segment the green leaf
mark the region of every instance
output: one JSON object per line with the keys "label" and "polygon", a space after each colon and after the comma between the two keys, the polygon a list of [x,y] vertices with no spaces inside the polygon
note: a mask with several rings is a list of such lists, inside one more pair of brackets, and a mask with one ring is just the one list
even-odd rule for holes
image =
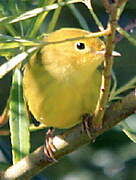
{"label": "green leaf", "polygon": [[37,47],[34,47],[29,49],[25,52],[23,52],[10,59],[9,61],[0,66],[0,78],[1,78],[10,71],[14,68],[20,63],[25,60],[28,55],[37,49]]}
{"label": "green leaf", "polygon": [[3,56],[7,58],[8,59],[13,56],[15,56],[13,55],[17,53],[17,49],[0,49],[0,56]]}
{"label": "green leaf", "polygon": [[[124,121],[122,122],[121,122],[119,126],[122,130],[128,137],[129,139],[135,143],[136,143],[136,132],[133,127],[132,129],[130,125],[127,125],[129,124],[125,121]],[[132,119],[133,121],[133,115],[131,115],[131,116],[127,118],[127,121]],[[135,117],[134,118],[135,120]]]}
{"label": "green leaf", "polygon": [[6,35],[0,34],[0,49],[5,49],[14,48],[18,48],[22,46],[28,47],[29,46],[36,46],[40,45],[40,42],[39,42],[35,40],[35,42],[33,39],[33,41],[20,38],[21,37],[14,37]]}
{"label": "green leaf", "polygon": [[[42,13],[35,18],[37,19],[34,19],[32,26],[32,27],[33,28],[29,29],[28,34],[29,34],[29,38],[31,38],[35,37],[43,22],[47,16],[49,12],[50,11],[46,11]],[[55,1],[56,0],[52,0],[48,1],[44,0],[44,3],[43,1],[42,6],[44,6],[47,5],[45,6],[53,4]]]}
{"label": "green leaf", "polygon": [[17,68],[16,68],[14,73],[13,76],[11,92],[10,97],[10,106],[9,104],[10,110],[9,120],[11,136],[12,151],[13,159],[13,163],[15,163],[17,162],[29,153],[30,147],[30,139],[29,126],[29,122],[23,97],[22,78],[22,76],[21,71]]}
{"label": "green leaf", "polygon": [[7,17],[7,16],[0,18],[0,22],[1,24],[5,24],[10,23],[10,24],[22,21],[36,16],[44,12],[47,12],[55,9],[61,6],[64,6],[68,4],[77,3],[82,2],[82,0],[71,0],[66,2],[54,3],[54,4],[39,8],[34,9],[29,11],[27,11],[17,17],[17,14],[16,16],[12,16],[8,17],[10,16]]}
{"label": "green leaf", "polygon": [[78,9],[76,8],[74,4],[72,4],[68,5],[68,6],[77,20],[82,28],[87,30],[90,31],[89,27],[85,19]]}
{"label": "green leaf", "polygon": [[[55,10],[52,18],[50,22],[49,23],[47,33],[48,31],[48,33],[53,31],[56,26],[57,22],[61,12],[62,8],[61,6],[59,7]],[[63,1],[62,0],[58,0],[59,3]]]}

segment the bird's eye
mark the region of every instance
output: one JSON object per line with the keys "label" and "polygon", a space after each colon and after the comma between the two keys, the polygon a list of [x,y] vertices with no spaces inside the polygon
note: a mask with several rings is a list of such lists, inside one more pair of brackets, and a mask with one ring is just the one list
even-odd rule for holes
{"label": "bird's eye", "polygon": [[76,46],[78,50],[82,50],[85,49],[85,44],[83,42],[80,42],[76,43]]}

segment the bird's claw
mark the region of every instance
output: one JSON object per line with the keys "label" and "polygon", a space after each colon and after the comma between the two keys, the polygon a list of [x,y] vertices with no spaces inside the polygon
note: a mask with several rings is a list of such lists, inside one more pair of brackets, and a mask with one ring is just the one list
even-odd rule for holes
{"label": "bird's claw", "polygon": [[47,157],[49,161],[55,161],[56,162],[57,161],[54,156],[54,152],[56,151],[56,148],[53,143],[54,134],[52,133],[54,133],[54,129],[52,128],[50,128],[46,134],[46,136],[44,148],[44,152]]}

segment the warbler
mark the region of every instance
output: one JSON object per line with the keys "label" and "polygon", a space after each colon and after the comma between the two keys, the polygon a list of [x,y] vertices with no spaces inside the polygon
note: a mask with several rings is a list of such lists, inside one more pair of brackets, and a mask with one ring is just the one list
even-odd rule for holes
{"label": "warbler", "polygon": [[24,94],[25,100],[27,104],[29,109],[37,121],[43,123],[46,127],[63,128],[70,128],[74,126],[82,121],[82,115],[87,113],[93,115],[99,97],[102,74],[100,67],[104,60],[105,45],[103,41],[96,37],[84,38],[82,37],[92,34],[89,32],[81,29],[71,28],[63,28],[50,33],[42,39],[45,43],[29,60],[25,67],[23,80]]}

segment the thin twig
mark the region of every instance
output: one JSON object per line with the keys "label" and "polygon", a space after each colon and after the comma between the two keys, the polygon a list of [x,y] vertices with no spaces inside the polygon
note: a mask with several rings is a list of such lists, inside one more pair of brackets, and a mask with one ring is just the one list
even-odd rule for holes
{"label": "thin twig", "polygon": [[92,7],[91,0],[83,0],[83,2],[88,8],[92,16],[100,31],[103,31],[104,29],[103,25],[102,24],[99,20]]}
{"label": "thin twig", "polygon": [[122,30],[124,29],[119,26],[117,26],[117,31],[123,36],[130,42],[135,46],[136,46],[136,39],[132,37],[129,33],[124,30]]}
{"label": "thin twig", "polygon": [[116,90],[117,91],[114,90],[110,95],[109,101],[110,100],[111,101],[115,99],[116,97],[122,95],[120,94],[128,90],[133,89],[136,87],[136,77],[135,77],[133,78],[121,87]]}
{"label": "thin twig", "polygon": [[[96,110],[95,110],[92,122],[93,128],[96,129],[102,128],[102,120],[104,113],[105,109],[108,99],[110,87],[111,81],[111,73],[113,61],[112,51],[114,50],[115,46],[115,36],[117,24],[117,22],[119,18],[119,12],[118,12],[121,7],[116,6],[118,5],[118,0],[115,4],[111,4],[111,10],[109,16],[109,22],[108,27],[109,27],[111,31],[111,36],[110,34],[107,38],[106,45],[106,50],[104,64],[104,70],[102,76],[102,81],[100,91],[100,96],[96,106]],[[108,0],[104,0],[104,2],[108,4],[109,1]],[[106,8],[109,8],[109,6],[106,5]],[[107,9],[108,11],[109,13],[109,9]]]}
{"label": "thin twig", "polygon": [[74,38],[68,38],[64,40],[51,42],[44,42],[42,41],[38,44],[37,42],[37,47],[34,47],[29,49],[25,52],[23,52],[10,59],[9,61],[4,64],[0,66],[0,78],[1,78],[16,66],[20,63],[25,60],[28,55],[39,48],[43,46],[45,46],[49,44],[54,44],[63,43],[68,41],[72,41],[76,40],[89,38],[94,37],[106,36],[107,35],[110,33],[109,29],[107,29],[102,32],[91,33],[85,36],[82,36]]}
{"label": "thin twig", "polygon": [[[133,33],[133,30],[136,26],[136,19],[134,20],[133,21],[133,22],[129,24],[125,27],[124,27],[123,31],[125,31],[126,33],[126,30],[129,35],[130,35],[129,32],[131,33],[131,30]],[[123,35],[119,34],[116,36],[116,43],[117,43],[123,39],[125,36],[126,38],[128,37],[124,35],[126,34],[121,34]],[[118,29],[117,30],[119,33]],[[131,35],[131,37],[132,37],[132,36]]]}
{"label": "thin twig", "polygon": [[111,32],[110,28],[108,28],[100,32],[93,32],[92,34],[92,32],[86,35],[73,38],[67,38],[63,40],[56,41],[46,42],[41,43],[41,46],[50,44],[54,44],[63,43],[69,41],[73,41],[81,39],[95,38],[96,37],[108,36]]}

